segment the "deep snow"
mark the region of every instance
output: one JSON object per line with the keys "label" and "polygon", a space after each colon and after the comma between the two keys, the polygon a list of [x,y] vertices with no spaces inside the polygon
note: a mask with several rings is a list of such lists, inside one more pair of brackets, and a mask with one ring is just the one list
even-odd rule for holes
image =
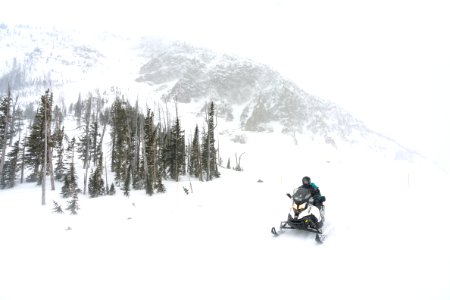
{"label": "deep snow", "polygon": [[[130,198],[118,194],[94,199],[80,195],[80,210],[77,216],[52,214],[52,199],[66,205],[59,195],[60,187],[48,193],[46,206],[41,206],[41,189],[33,184],[22,184],[13,190],[0,190],[0,300],[43,299],[259,299],[284,299],[288,297],[307,299],[450,299],[450,267],[447,211],[450,207],[444,188],[449,181],[448,175],[422,162],[413,164],[385,159],[379,154],[335,151],[313,155],[315,144],[295,146],[285,137],[274,134],[253,134],[237,151],[221,139],[222,150],[247,152],[242,157],[243,172],[221,169],[222,177],[207,183],[191,179],[193,193],[186,195],[182,187],[190,188],[188,177],[179,182],[166,182],[168,192],[148,197],[141,191],[132,191]],[[292,231],[273,238],[270,228],[286,218],[291,201],[284,194],[293,191],[304,175],[310,175],[326,197],[326,225],[333,229],[323,245],[315,244],[314,234]],[[282,154],[278,160],[268,159],[267,155],[276,150]]]}

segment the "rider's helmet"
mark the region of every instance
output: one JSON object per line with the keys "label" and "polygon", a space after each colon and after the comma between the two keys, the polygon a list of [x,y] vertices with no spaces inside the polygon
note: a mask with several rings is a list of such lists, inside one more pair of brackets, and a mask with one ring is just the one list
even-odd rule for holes
{"label": "rider's helmet", "polygon": [[311,180],[310,177],[306,176],[304,178],[303,176],[302,183],[304,185],[309,185],[311,184]]}

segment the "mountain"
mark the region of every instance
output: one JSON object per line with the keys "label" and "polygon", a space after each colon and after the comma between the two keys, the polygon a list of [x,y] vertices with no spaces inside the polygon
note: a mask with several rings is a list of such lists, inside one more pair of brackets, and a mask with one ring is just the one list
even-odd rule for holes
{"label": "mountain", "polygon": [[196,107],[199,116],[207,100],[215,101],[219,116],[226,122],[231,122],[243,132],[267,132],[280,131],[292,136],[298,144],[299,137],[304,136],[337,149],[347,145],[359,145],[373,150],[387,152],[394,158],[411,159],[418,155],[393,141],[370,130],[360,121],[334,103],[309,94],[268,66],[248,59],[217,53],[183,43],[149,38],[129,38],[107,33],[100,34],[24,26],[9,27],[3,24],[0,28],[0,42],[4,45],[0,50],[0,89],[4,92],[9,84],[16,95],[30,99],[36,99],[49,87],[73,103],[79,94],[102,91],[103,96],[112,98],[123,94],[131,100],[138,98],[146,103],[153,101],[164,103],[176,103]]}

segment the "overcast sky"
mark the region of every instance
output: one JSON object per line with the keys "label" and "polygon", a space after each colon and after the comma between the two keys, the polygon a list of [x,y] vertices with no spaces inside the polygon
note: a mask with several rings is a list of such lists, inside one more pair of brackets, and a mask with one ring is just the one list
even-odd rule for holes
{"label": "overcast sky", "polygon": [[3,3],[0,12],[0,21],[12,23],[42,23],[86,28],[111,29],[120,33],[157,35],[189,41],[193,44],[252,58],[260,62],[270,65],[287,77],[295,81],[305,91],[325,99],[338,103],[375,130],[390,136],[405,145],[446,162],[450,166],[450,2],[437,0],[411,1],[380,0],[376,1],[320,0],[309,1],[293,0],[160,0],[108,2],[91,0],[65,1],[47,0],[35,1],[16,0]]}

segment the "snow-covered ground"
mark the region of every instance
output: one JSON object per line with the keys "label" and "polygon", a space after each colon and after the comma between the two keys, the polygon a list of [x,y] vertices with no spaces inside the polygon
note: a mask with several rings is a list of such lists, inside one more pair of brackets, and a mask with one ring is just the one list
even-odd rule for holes
{"label": "snow-covered ground", "polygon": [[[24,184],[10,190],[0,190],[0,300],[57,299],[109,299],[320,299],[450,299],[450,242],[447,232],[450,222],[447,216],[450,206],[444,187],[450,182],[448,175],[422,162],[413,164],[385,159],[380,155],[349,150],[321,152],[312,143],[295,146],[291,139],[273,134],[248,134],[247,144],[235,144],[222,137],[220,141],[221,152],[226,163],[227,156],[245,152],[241,161],[244,172],[221,169],[222,177],[207,183],[191,179],[193,193],[185,194],[183,187],[190,189],[189,179],[185,178],[180,182],[165,182],[168,192],[148,197],[141,191],[133,191],[128,199],[120,193],[91,200],[80,194],[80,210],[77,216],[52,213],[52,199],[66,205],[59,195],[60,187],[47,193],[47,206],[41,206],[41,189],[33,184]],[[314,234],[292,231],[273,238],[270,229],[286,218],[291,201],[284,195],[299,185],[303,175],[310,175],[326,197],[326,226],[331,230],[328,238],[321,246],[314,241]],[[281,154],[277,160],[272,158],[275,151]]]}

